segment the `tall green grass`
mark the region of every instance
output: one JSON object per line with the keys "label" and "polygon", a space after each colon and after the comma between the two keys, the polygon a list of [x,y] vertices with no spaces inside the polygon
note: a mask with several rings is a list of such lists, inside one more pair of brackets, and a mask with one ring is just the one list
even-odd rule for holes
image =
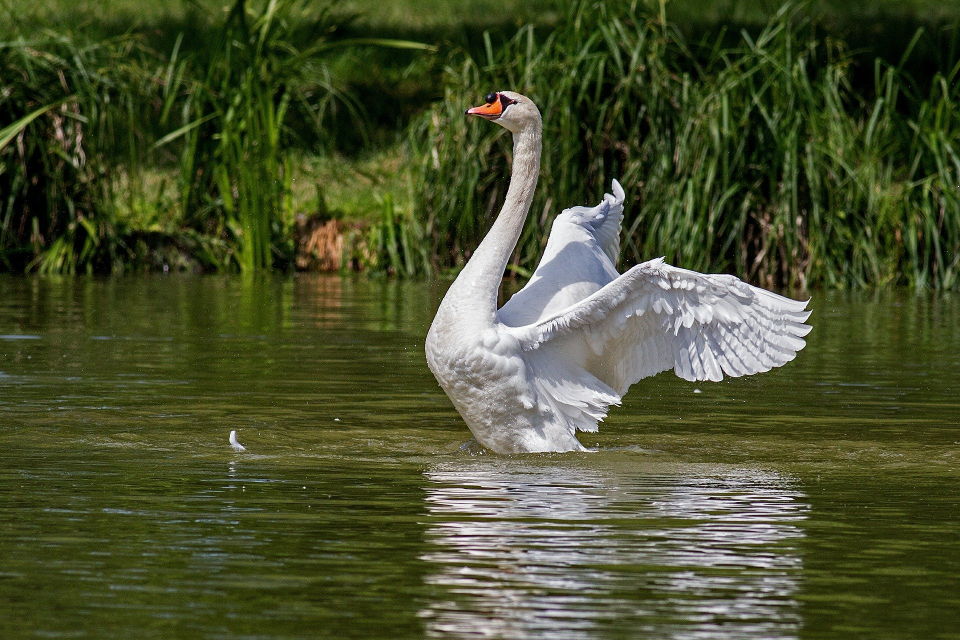
{"label": "tall green grass", "polygon": [[[333,13],[331,2],[304,0],[234,0],[225,15],[196,13],[191,33],[212,34],[206,42],[185,44],[183,32],[170,52],[158,53],[147,48],[144,37],[133,35],[92,43],[69,32],[38,37],[28,28],[0,46],[0,142],[0,244],[0,268],[66,272],[81,270],[111,271],[192,262],[206,268],[252,270],[291,266],[294,256],[293,161],[307,152],[322,153],[340,125],[363,131],[362,106],[334,86],[328,66],[331,52],[348,47],[430,48],[415,42],[381,39],[330,40],[342,15]],[[129,211],[139,211],[139,220],[131,222]],[[151,180],[158,172],[174,179]]]}
{"label": "tall green grass", "polygon": [[291,4],[271,2],[261,7],[258,13],[248,13],[246,2],[240,0],[232,6],[206,67],[206,75],[185,88],[187,93],[183,110],[186,121],[181,128],[161,140],[162,145],[183,132],[188,137],[181,155],[181,205],[189,222],[214,235],[228,234],[239,246],[238,263],[243,270],[269,268],[273,261],[273,239],[293,213],[283,210],[289,188],[289,171],[285,171],[279,144],[284,120],[291,97],[291,81],[295,79],[298,51],[283,48],[288,24],[283,20]]}
{"label": "tall green grass", "polygon": [[297,0],[268,0],[251,3],[235,0],[211,47],[183,60],[171,55],[169,75],[175,86],[163,108],[162,122],[171,122],[179,115],[179,126],[154,145],[180,144],[180,206],[187,224],[201,233],[226,238],[235,249],[229,260],[244,271],[270,268],[277,260],[285,266],[293,262],[293,210],[291,194],[292,169],[290,152],[297,144],[295,133],[285,123],[292,107],[315,131],[314,137],[321,137],[325,113],[340,95],[329,83],[324,66],[317,64],[319,56],[329,45],[324,38],[331,28],[328,11],[308,12],[309,3]]}
{"label": "tall green grass", "polygon": [[960,131],[958,62],[935,74],[929,94],[919,95],[902,67],[876,62],[874,95],[867,99],[851,90],[851,59],[841,42],[825,38],[795,8],[785,7],[756,38],[744,33],[733,47],[722,37],[691,45],[665,21],[665,10],[646,13],[633,5],[603,0],[576,1],[556,29],[544,37],[531,27],[522,28],[513,39],[477,60],[461,51],[447,64],[443,99],[410,128],[409,147],[414,168],[415,196],[411,210],[430,245],[433,269],[461,265],[489,226],[506,191],[511,143],[508,132],[463,117],[463,110],[491,90],[514,89],[534,98],[543,112],[545,131],[541,181],[524,231],[510,265],[516,273],[529,273],[543,248],[552,219],[566,206],[596,202],[613,177],[621,179],[628,195],[622,256],[628,264],[661,255],[678,264],[703,271],[731,271],[769,286],[850,286],[891,283],[928,287],[955,287],[960,256]]}
{"label": "tall green grass", "polygon": [[[595,202],[617,176],[629,192],[622,256],[628,264],[659,255],[696,270],[735,272],[766,285],[839,287],[889,283],[955,288],[960,250],[959,69],[955,54],[922,80],[910,77],[911,47],[923,48],[928,35],[919,33],[900,61],[860,69],[842,41],[827,37],[797,9],[782,9],[763,30],[731,35],[718,30],[703,41],[689,42],[669,22],[666,2],[647,10],[635,3],[577,0],[551,28],[527,26],[503,43],[495,32],[473,56],[460,50],[447,58],[432,106],[418,93],[377,106],[377,114],[422,111],[405,132],[412,189],[397,188],[370,217],[365,231],[352,224],[351,264],[408,275],[458,268],[488,228],[506,191],[512,147],[506,131],[463,117],[463,111],[492,89],[516,89],[534,98],[543,110],[546,136],[541,184],[510,269],[523,276],[535,266],[552,220],[567,205]],[[10,27],[0,47],[0,269],[70,272],[193,266],[214,269],[284,268],[293,261],[293,214],[308,213],[296,193],[337,193],[303,171],[303,158],[327,152],[344,131],[365,126],[362,100],[339,91],[331,73],[332,53],[370,45],[417,47],[411,42],[335,39],[340,19],[323,0],[235,0],[227,13],[201,13],[169,51],[153,51],[142,34],[92,41],[81,35]]]}
{"label": "tall green grass", "polygon": [[[68,32],[21,33],[0,44],[0,125],[4,125],[0,137],[0,269],[58,273],[93,272],[119,272],[139,266],[156,267],[187,258],[208,266],[225,265],[233,252],[216,234],[200,233],[189,225],[166,226],[155,223],[167,189],[162,181],[155,193],[148,193],[148,176],[163,159],[153,151],[153,141],[164,133],[161,114],[177,109],[189,111],[188,103],[198,84],[184,74],[185,64],[150,51],[136,35],[96,41]],[[153,211],[137,226],[123,212],[145,206]]]}
{"label": "tall green grass", "polygon": [[6,135],[0,135],[0,268],[21,270],[31,265],[42,270],[73,272],[78,266],[94,268],[112,262],[123,249],[117,242],[117,230],[104,210],[109,206],[116,163],[113,153],[116,136],[134,107],[127,99],[133,93],[126,62],[133,53],[134,43],[125,38],[84,45],[62,34],[46,34],[30,40],[20,38],[0,43],[0,122]]}

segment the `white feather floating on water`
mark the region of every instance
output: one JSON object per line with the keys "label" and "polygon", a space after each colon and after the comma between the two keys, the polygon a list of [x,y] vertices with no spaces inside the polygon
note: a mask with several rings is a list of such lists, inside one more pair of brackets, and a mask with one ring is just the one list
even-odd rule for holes
{"label": "white feather floating on water", "polygon": [[229,437],[229,442],[234,451],[241,452],[245,451],[246,449],[243,445],[239,443],[237,439],[235,430],[231,430]]}

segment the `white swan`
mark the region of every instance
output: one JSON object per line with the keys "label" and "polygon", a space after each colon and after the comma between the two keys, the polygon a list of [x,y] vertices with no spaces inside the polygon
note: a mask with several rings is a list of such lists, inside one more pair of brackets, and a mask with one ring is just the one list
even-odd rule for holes
{"label": "white swan", "polygon": [[428,365],[480,444],[497,453],[586,450],[576,438],[576,431],[595,432],[611,405],[617,404],[632,383],[670,368],[686,380],[714,380],[763,372],[792,360],[805,345],[804,337],[809,331],[807,305],[749,285],[730,275],[708,275],[672,267],[659,258],[638,265],[621,275],[616,269],[624,193],[618,181],[597,207],[576,207],[563,211],[554,222],[543,257],[527,285],[498,310],[497,295],[506,264],[517,243],[537,184],[541,151],[541,115],[532,101],[518,93],[506,91],[487,95],[485,104],[465,112],[496,122],[512,132],[514,144],[512,176],[502,210],[490,230],[446,294],[427,335],[425,347]]}

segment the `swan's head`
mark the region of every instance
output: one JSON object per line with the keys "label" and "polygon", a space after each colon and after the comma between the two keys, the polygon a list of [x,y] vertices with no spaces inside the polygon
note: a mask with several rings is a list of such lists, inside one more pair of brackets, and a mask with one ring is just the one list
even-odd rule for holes
{"label": "swan's head", "polygon": [[540,125],[541,118],[539,110],[530,99],[520,94],[510,91],[500,91],[487,94],[485,104],[467,110],[466,114],[479,116],[499,124],[514,133],[518,133],[527,126]]}

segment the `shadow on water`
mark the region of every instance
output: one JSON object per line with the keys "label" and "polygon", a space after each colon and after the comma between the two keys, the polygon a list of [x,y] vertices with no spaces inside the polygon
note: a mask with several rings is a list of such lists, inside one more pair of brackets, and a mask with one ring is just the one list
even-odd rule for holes
{"label": "shadow on water", "polygon": [[589,458],[468,459],[434,465],[425,473],[430,551],[422,557],[432,568],[426,582],[442,589],[440,596],[425,605],[420,612],[432,637],[585,638],[607,637],[617,629],[630,629],[659,638],[796,638],[801,624],[797,596],[803,561],[798,548],[809,507],[796,482],[775,472],[731,466],[661,465],[631,456],[603,453]]}

